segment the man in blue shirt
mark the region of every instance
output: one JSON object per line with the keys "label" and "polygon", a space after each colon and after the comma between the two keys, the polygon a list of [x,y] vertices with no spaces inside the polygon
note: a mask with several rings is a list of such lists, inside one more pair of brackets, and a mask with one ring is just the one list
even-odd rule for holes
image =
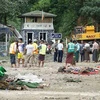
{"label": "man in blue shirt", "polygon": [[80,46],[80,50],[81,62],[85,61],[84,60],[84,43],[85,42],[81,41]]}
{"label": "man in blue shirt", "polygon": [[77,41],[74,41],[75,45],[75,61],[78,62],[79,61],[79,57],[80,45]]}

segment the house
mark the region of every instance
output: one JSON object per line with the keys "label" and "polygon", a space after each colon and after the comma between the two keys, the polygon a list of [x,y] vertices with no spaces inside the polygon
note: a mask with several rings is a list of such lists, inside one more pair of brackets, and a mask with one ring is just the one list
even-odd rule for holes
{"label": "house", "polygon": [[48,13],[41,11],[31,11],[33,12],[29,12],[21,15],[20,18],[22,18],[22,23],[21,34],[25,43],[29,43],[28,42],[30,38],[33,42],[34,39],[41,40],[50,41],[52,39],[51,34],[55,32],[54,31],[53,18],[57,16],[56,15],[49,13]]}

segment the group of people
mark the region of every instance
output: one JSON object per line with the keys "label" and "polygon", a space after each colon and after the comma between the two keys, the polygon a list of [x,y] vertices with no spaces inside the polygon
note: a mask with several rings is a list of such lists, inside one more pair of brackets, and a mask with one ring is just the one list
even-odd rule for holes
{"label": "group of people", "polygon": [[[43,68],[45,58],[46,50],[46,45],[44,41],[42,39],[39,44],[38,46],[37,41],[35,38],[33,43],[31,39],[30,41],[29,39],[28,44],[23,43],[23,39],[22,38],[18,38],[20,39],[14,41],[14,42],[10,44],[9,50],[10,56],[11,67],[17,67],[15,66],[20,67],[21,62],[22,64],[22,66],[25,67],[30,66],[30,67],[34,65],[37,66],[42,66]],[[18,59],[16,63],[16,56],[17,54],[17,59]]]}
{"label": "group of people", "polygon": [[96,40],[94,40],[93,44],[89,44],[89,43],[85,41],[81,41],[81,43],[79,43],[76,41],[69,40],[71,41],[68,43],[67,52],[66,61],[66,65],[69,63],[73,65],[74,64],[76,63],[74,62],[79,62],[79,55],[81,58],[81,62],[85,61],[86,62],[90,62],[90,54],[92,54],[92,58],[93,62],[98,62],[99,54],[99,48],[100,50],[99,42],[98,44]]}
{"label": "group of people", "polygon": [[[75,64],[75,62],[79,62],[79,56],[81,60],[81,62],[85,61],[86,62],[90,62],[90,54],[92,54],[92,58],[93,62],[98,62],[98,60],[99,54],[98,56],[99,52],[99,47],[100,49],[99,44],[95,39],[93,43],[91,43],[91,44],[85,41],[81,41],[81,43],[80,43],[75,40],[70,40],[70,41],[67,46],[67,52],[66,61],[66,65],[68,63]],[[63,42],[61,39],[59,43],[58,43],[57,39],[54,44],[52,46],[54,53],[54,62],[58,61],[56,62],[62,62],[64,47]]]}
{"label": "group of people", "polygon": [[[24,67],[31,66],[40,66],[41,64],[42,68],[44,66],[44,62],[47,49],[47,46],[45,41],[41,40],[39,44],[37,44],[37,40],[35,38],[33,43],[32,40],[29,40],[28,44],[26,46],[23,42],[23,39],[21,38],[19,38],[18,41],[14,41],[14,42],[10,44],[9,52],[10,54],[10,59],[11,65],[12,67],[16,67],[16,53],[18,58],[18,59],[17,63],[18,61],[18,67],[20,67],[20,63],[22,62],[22,66]],[[81,62],[85,61],[86,62],[90,62],[90,54],[92,54],[92,58],[93,62],[98,62],[99,52],[100,47],[99,46],[99,42],[98,44],[96,40],[94,40],[94,41],[92,45],[91,46],[88,42],[84,41],[81,41],[81,43],[78,43],[78,42],[74,40],[73,42],[71,39],[67,46],[67,52],[66,61],[66,65],[69,64],[75,65],[76,62],[79,62],[79,55],[81,59]],[[53,43],[51,47],[54,53],[54,59],[53,57],[54,62],[57,62],[62,63],[63,59],[64,49],[64,45],[63,40],[60,40],[59,44],[57,39],[55,42],[56,43]]]}

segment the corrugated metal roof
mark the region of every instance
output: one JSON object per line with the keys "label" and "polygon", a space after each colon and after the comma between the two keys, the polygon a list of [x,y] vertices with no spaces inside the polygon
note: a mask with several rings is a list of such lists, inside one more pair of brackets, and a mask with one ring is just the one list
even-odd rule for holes
{"label": "corrugated metal roof", "polygon": [[56,15],[54,14],[48,13],[41,11],[36,10],[36,11],[29,12],[21,15],[20,17],[42,17],[42,13],[44,17],[56,17]]}

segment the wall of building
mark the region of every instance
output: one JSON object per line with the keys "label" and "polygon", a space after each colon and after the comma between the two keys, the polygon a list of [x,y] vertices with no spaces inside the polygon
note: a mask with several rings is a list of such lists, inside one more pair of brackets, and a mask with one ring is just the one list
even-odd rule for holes
{"label": "wall of building", "polygon": [[37,18],[37,22],[38,22],[42,23],[40,22],[47,23],[52,23],[52,18],[44,18],[42,22],[41,18]]}
{"label": "wall of building", "polygon": [[39,33],[47,33],[47,41],[51,41],[52,37],[51,39],[51,34],[54,33],[54,30],[22,30],[22,33],[21,31],[23,38],[24,42],[28,43],[27,42],[27,33],[33,33],[34,34],[33,38],[39,40]]}
{"label": "wall of building", "polygon": [[53,20],[53,18],[46,18],[44,17],[43,21],[42,18],[27,18],[27,16],[25,20],[26,22],[27,23],[23,23],[22,31],[21,32],[23,39],[25,43],[28,43],[28,38],[27,40],[28,36],[28,33],[31,33],[29,34],[33,33],[33,35],[34,33],[33,38],[39,40],[39,38],[40,34],[38,33],[46,33],[47,40],[45,41],[49,41],[47,42],[51,41],[51,34],[54,33]]}
{"label": "wall of building", "polygon": [[52,23],[53,18],[44,18],[42,22],[42,18],[26,18],[26,23],[35,22],[40,23],[44,22],[42,23]]}

